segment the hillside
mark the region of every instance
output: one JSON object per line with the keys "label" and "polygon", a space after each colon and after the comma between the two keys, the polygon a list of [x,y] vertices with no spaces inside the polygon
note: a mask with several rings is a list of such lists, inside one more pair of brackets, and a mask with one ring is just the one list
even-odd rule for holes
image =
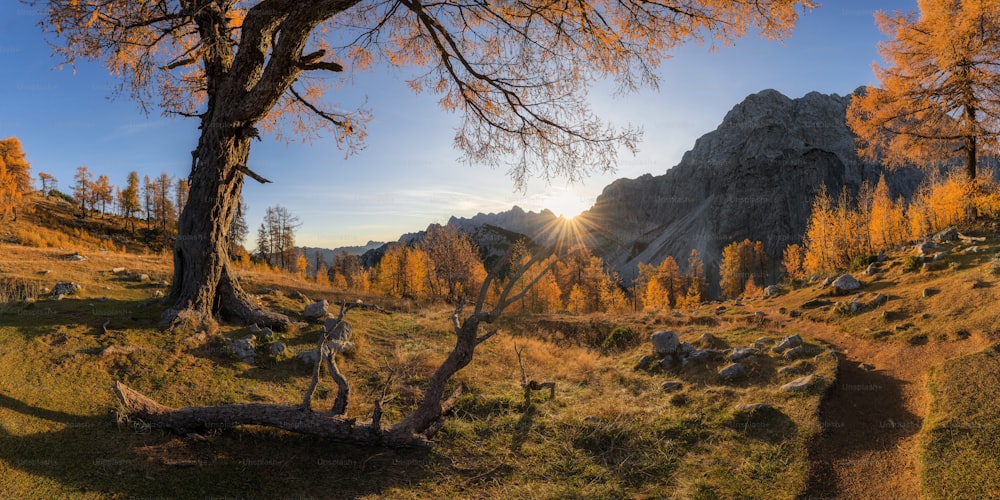
{"label": "hillside", "polygon": [[[834,296],[818,282],[773,297],[707,304],[691,310],[623,315],[513,314],[501,320],[502,334],[484,344],[472,364],[455,379],[469,388],[428,451],[370,449],[253,427],[179,437],[118,414],[110,385],[117,379],[171,406],[298,401],[309,379],[309,368],[293,356],[315,346],[315,327],[306,325],[280,339],[293,355],[248,364],[228,352],[226,340],[247,336],[247,327],[224,325],[213,334],[161,332],[154,326],[162,310],[160,281],[171,275],[167,256],[0,244],[0,283],[34,283],[29,302],[7,300],[0,308],[0,497],[61,497],[208,496],[315,497],[335,490],[340,497],[381,498],[723,497],[794,498],[798,496],[860,498],[915,497],[920,491],[941,491],[943,481],[973,497],[988,496],[998,469],[966,459],[996,424],[990,419],[963,428],[953,422],[970,414],[992,419],[978,394],[1000,391],[996,377],[975,379],[976,392],[962,391],[963,356],[971,354],[979,367],[990,362],[988,347],[1000,341],[1000,321],[993,305],[1000,299],[997,228],[984,222],[962,230],[987,241],[942,243],[946,256],[927,270],[904,270],[910,247],[890,251],[875,275],[855,274],[862,282],[858,303],[886,295],[886,303],[847,314],[852,296]],[[451,346],[450,308],[368,297],[395,312],[390,316],[363,312],[351,317],[357,350],[338,361],[352,384],[351,413],[364,421],[386,383],[387,366],[393,368],[385,419],[397,419],[419,396],[423,382]],[[641,357],[651,354],[650,333],[668,329],[699,350],[738,348],[760,342],[742,377],[728,382],[717,372],[728,363],[712,358],[664,369],[634,370]],[[244,271],[244,285],[270,307],[299,316],[310,298],[354,298],[281,273]],[[524,408],[516,350],[521,348],[528,377],[556,382],[555,399],[536,393],[531,406]],[[799,333],[807,345],[799,360],[771,350],[776,340]],[[82,284],[80,293],[55,301],[50,290],[60,280]],[[618,326],[631,329],[614,347],[601,345]],[[781,385],[811,375],[804,392],[787,392]],[[332,404],[333,390],[321,383],[316,406]],[[963,469],[941,467],[942,452]],[[25,218],[16,227],[42,233]],[[77,250],[88,260],[68,259]]]}

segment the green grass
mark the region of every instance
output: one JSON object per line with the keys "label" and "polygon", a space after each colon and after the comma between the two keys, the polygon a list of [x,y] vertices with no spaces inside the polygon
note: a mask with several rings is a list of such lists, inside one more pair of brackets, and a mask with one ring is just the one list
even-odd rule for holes
{"label": "green grass", "polygon": [[932,399],[928,416],[921,431],[920,448],[920,471],[922,491],[930,498],[995,498],[1000,495],[1000,448],[997,441],[1000,430],[1000,407],[996,403],[996,396],[1000,391],[1000,353],[992,349],[947,362],[939,369],[932,371],[929,389]]}

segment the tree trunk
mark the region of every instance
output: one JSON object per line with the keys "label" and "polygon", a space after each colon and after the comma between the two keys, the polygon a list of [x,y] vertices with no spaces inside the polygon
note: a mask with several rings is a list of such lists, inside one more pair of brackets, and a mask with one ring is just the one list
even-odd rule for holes
{"label": "tree trunk", "polygon": [[245,166],[249,154],[250,142],[256,131],[251,127],[241,127],[236,124],[221,125],[205,120],[202,125],[202,133],[199,143],[196,167],[192,170],[189,199],[178,220],[178,233],[174,248],[174,277],[169,300],[174,305],[164,314],[164,323],[173,323],[181,311],[192,311],[200,322],[218,315],[228,319],[268,326],[283,331],[291,324],[286,316],[269,312],[256,305],[238,283],[227,250],[230,242],[229,229],[239,201],[244,177],[239,167]]}

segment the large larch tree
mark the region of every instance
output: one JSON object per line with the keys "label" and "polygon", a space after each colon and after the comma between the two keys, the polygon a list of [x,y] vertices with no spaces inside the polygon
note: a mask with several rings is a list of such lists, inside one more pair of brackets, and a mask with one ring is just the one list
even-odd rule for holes
{"label": "large larch tree", "polygon": [[98,60],[122,81],[121,90],[146,108],[161,107],[166,113],[193,117],[200,121],[200,137],[192,153],[189,200],[180,217],[174,253],[174,276],[167,321],[185,309],[207,319],[215,314],[283,328],[290,320],[262,309],[240,288],[229,260],[229,230],[246,176],[265,180],[249,168],[251,141],[263,131],[289,130],[312,135],[323,129],[350,152],[364,144],[366,112],[328,109],[322,99],[330,81],[316,76],[356,72],[377,65],[412,67],[418,76],[407,82],[415,90],[437,94],[442,107],[461,116],[453,142],[469,162],[508,166],[515,185],[522,186],[531,176],[579,178],[591,171],[613,169],[620,149],[633,150],[641,134],[637,129],[612,127],[598,119],[589,108],[586,91],[597,80],[614,80],[624,92],[658,85],[657,67],[679,43],[709,39],[725,45],[753,28],[769,38],[786,36],[803,8],[813,7],[809,0],[707,0],[539,2],[521,0],[478,2],[400,0],[26,0],[47,10],[43,26],[53,37],[57,55],[70,64],[81,59]]}
{"label": "large larch tree", "polygon": [[874,66],[879,87],[869,89],[853,98],[848,111],[848,124],[859,137],[859,151],[867,158],[885,161],[892,166],[915,164],[933,167],[963,162],[967,180],[975,180],[979,155],[995,153],[1000,133],[1000,100],[997,96],[1000,77],[1000,0],[919,0],[919,13],[876,13],[878,26],[890,39],[879,44],[879,51],[887,66]]}

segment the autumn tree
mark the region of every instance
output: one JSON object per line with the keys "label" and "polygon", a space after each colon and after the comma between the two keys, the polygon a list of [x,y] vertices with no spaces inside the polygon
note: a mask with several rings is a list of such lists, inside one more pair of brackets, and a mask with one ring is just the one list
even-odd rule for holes
{"label": "autumn tree", "polygon": [[43,196],[48,196],[51,191],[56,188],[57,184],[57,179],[52,175],[46,172],[39,172],[38,176],[41,183],[41,189]]}
{"label": "autumn tree", "polygon": [[154,202],[156,187],[148,175],[143,177],[142,190],[142,205],[147,225],[147,229],[151,229],[154,219]]}
{"label": "autumn tree", "polygon": [[748,283],[752,282],[754,288],[765,284],[767,278],[768,260],[762,241],[751,242],[748,238],[741,242],[734,242],[728,245],[723,249],[722,260],[720,267],[720,285],[723,295],[730,298],[736,298],[743,294]]}
{"label": "autumn tree", "polygon": [[139,179],[136,171],[130,171],[127,177],[125,189],[120,190],[118,196],[118,202],[122,217],[126,219],[126,224],[130,225],[132,233],[135,234],[135,217],[140,212],[141,208],[139,196]]}
{"label": "autumn tree", "polygon": [[866,158],[885,161],[892,165],[951,165],[956,152],[963,152],[965,177],[970,181],[976,179],[978,155],[996,153],[1000,131],[1000,102],[995,94],[1000,78],[1000,11],[1000,3],[994,1],[918,0],[919,13],[875,13],[879,28],[891,39],[879,44],[879,51],[886,65],[874,67],[880,88],[871,88],[853,98],[847,114],[848,124],[859,137],[859,150]]}
{"label": "autumn tree", "polygon": [[229,246],[229,250],[230,258],[235,260],[238,256],[242,256],[246,255],[246,251],[243,246],[249,231],[245,216],[246,206],[245,202],[241,196],[236,212],[230,225],[229,232],[230,237]]}
{"label": "autumn tree", "polygon": [[579,177],[591,169],[612,170],[620,147],[634,151],[640,131],[610,127],[593,115],[584,96],[597,79],[614,79],[623,92],[658,84],[656,69],[672,49],[687,41],[712,37],[725,45],[752,28],[771,38],[787,35],[808,0],[708,0],[645,2],[632,0],[575,5],[529,2],[503,4],[454,2],[426,3],[415,0],[396,2],[260,0],[256,1],[202,0],[111,0],[93,3],[75,0],[28,0],[48,7],[43,27],[54,36],[56,54],[70,64],[81,58],[100,61],[123,80],[122,89],[144,106],[159,105],[168,113],[198,118],[200,135],[192,154],[191,198],[181,217],[175,248],[175,275],[165,320],[188,308],[207,317],[219,311],[246,321],[287,325],[288,319],[260,310],[239,286],[227,260],[228,230],[245,175],[264,180],[249,169],[250,144],[260,129],[273,130],[282,125],[311,134],[324,127],[350,152],[365,141],[365,113],[323,110],[323,72],[358,72],[376,63],[418,68],[410,88],[436,93],[443,108],[463,114],[454,141],[469,162],[509,165],[516,184],[522,186],[532,175]]}
{"label": "autumn tree", "polygon": [[701,304],[703,298],[707,296],[708,290],[708,284],[705,269],[704,262],[696,249],[692,249],[687,261],[687,265],[686,278],[687,278],[686,289],[683,302],[686,307],[694,307]]}
{"label": "autumn tree", "polygon": [[16,206],[21,202],[22,194],[18,188],[16,176],[7,167],[4,161],[0,157],[0,219],[4,218],[8,214],[16,214]]}
{"label": "autumn tree", "polygon": [[180,177],[176,180],[176,185],[174,189],[176,200],[175,199],[177,213],[179,214],[187,203],[187,198],[188,200],[190,186],[186,178]]}
{"label": "autumn tree", "polygon": [[81,216],[87,216],[87,204],[92,199],[93,185],[93,177],[87,166],[78,166],[74,179],[77,181],[74,185],[74,199],[80,204]]}
{"label": "autumn tree", "polygon": [[263,221],[258,232],[258,253],[271,264],[285,270],[294,270],[296,257],[295,252],[295,233],[300,225],[299,219],[286,208],[280,205],[267,207]]}
{"label": "autumn tree", "polygon": [[110,182],[108,175],[100,175],[92,186],[92,199],[95,200],[96,204],[100,204],[101,209],[100,210],[102,215],[106,215],[107,211],[107,205],[114,202],[114,187]]}
{"label": "autumn tree", "polygon": [[419,246],[429,257],[433,265],[435,278],[431,283],[433,296],[454,304],[467,298],[478,290],[486,275],[486,270],[480,259],[477,245],[468,235],[460,232],[456,227],[449,225],[432,225],[428,229]]}
{"label": "autumn tree", "polygon": [[22,145],[19,139],[15,137],[0,139],[0,159],[4,164],[8,174],[13,177],[16,190],[23,195],[31,193],[34,189],[30,171],[30,165],[22,148]]}

